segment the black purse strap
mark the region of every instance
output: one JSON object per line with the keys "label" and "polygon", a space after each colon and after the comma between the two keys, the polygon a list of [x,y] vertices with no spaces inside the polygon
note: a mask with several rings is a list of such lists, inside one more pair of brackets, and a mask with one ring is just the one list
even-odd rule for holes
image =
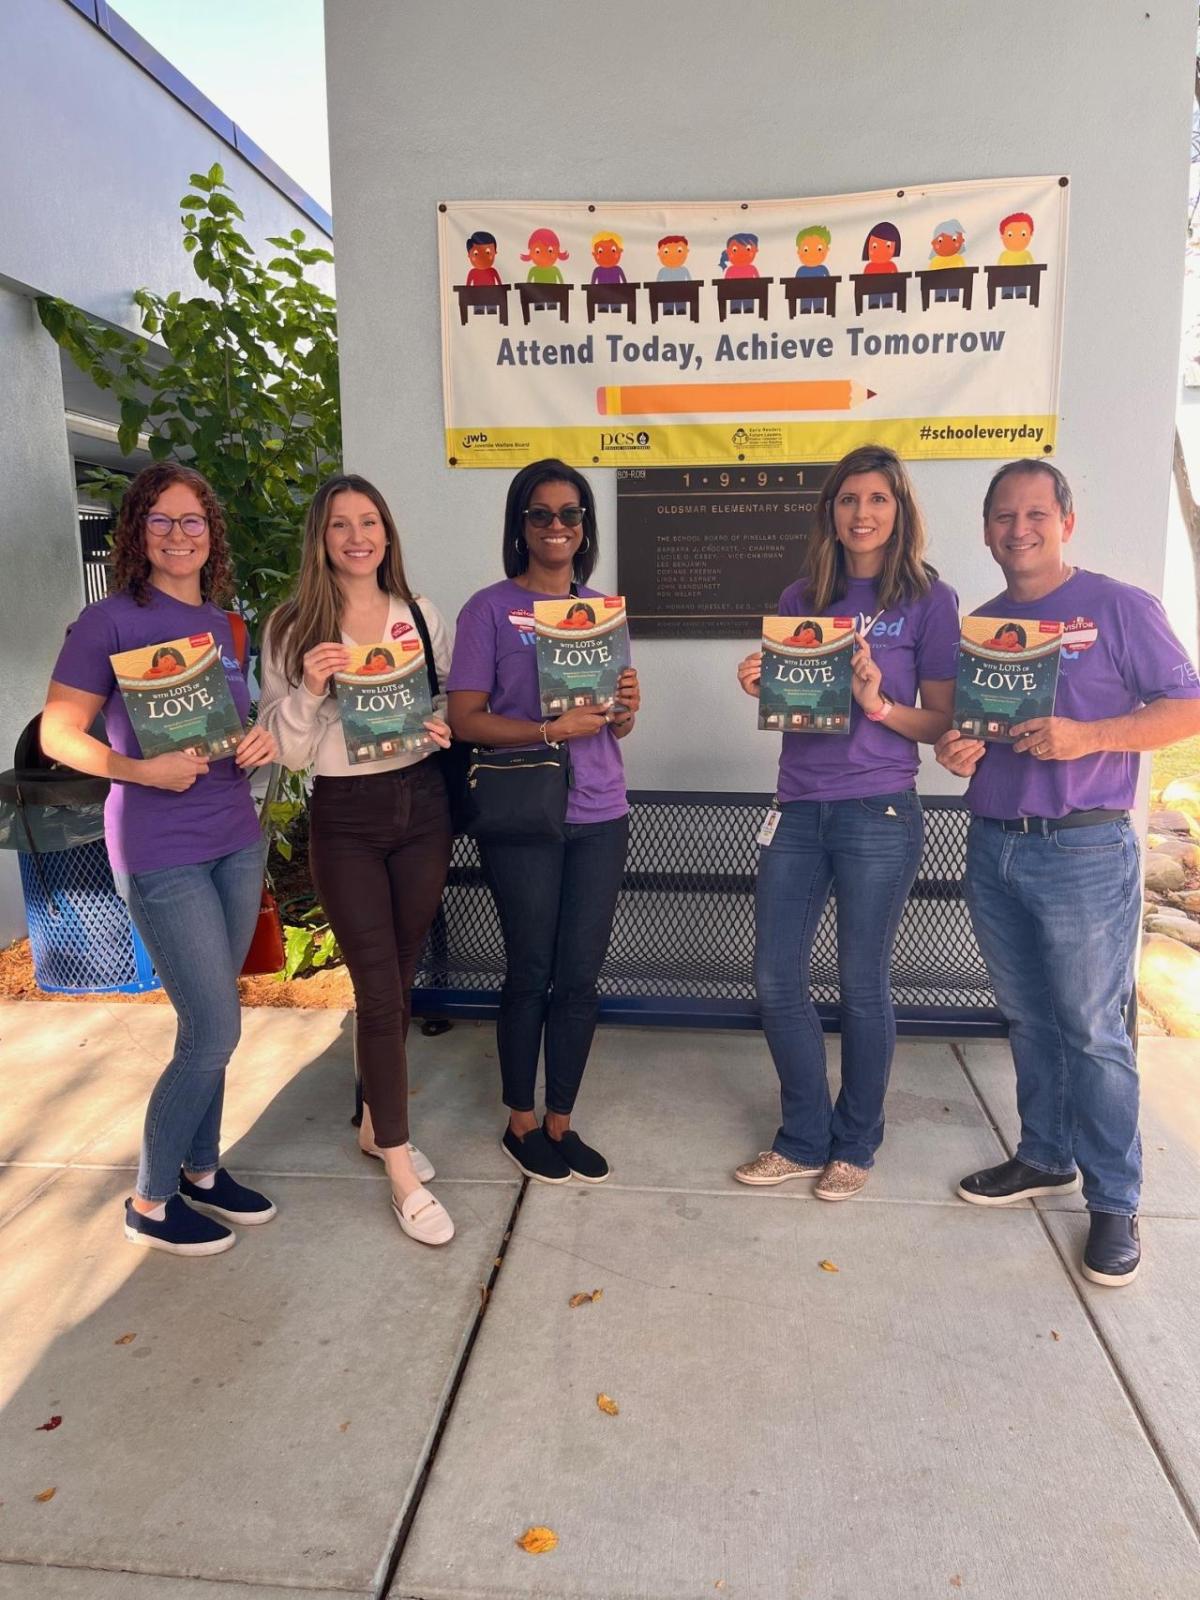
{"label": "black purse strap", "polygon": [[439,677],[433,653],[431,638],[426,620],[416,599],[414,596],[408,605],[422,642],[431,698],[436,698],[440,693]]}

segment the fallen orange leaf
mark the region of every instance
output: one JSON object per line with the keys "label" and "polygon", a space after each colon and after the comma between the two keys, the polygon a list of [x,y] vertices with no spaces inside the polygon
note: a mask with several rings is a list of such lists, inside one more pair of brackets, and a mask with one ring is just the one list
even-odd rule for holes
{"label": "fallen orange leaf", "polygon": [[34,1431],[46,1431],[48,1432],[56,1430],[62,1423],[62,1416],[57,1414],[51,1416],[48,1421],[37,1427]]}
{"label": "fallen orange leaf", "polygon": [[837,1273],[840,1269],[831,1261],[827,1259],[822,1259],[818,1264],[821,1270],[831,1273]]}
{"label": "fallen orange leaf", "polygon": [[574,1309],[585,1304],[597,1302],[601,1299],[603,1290],[598,1289],[588,1292],[579,1292],[570,1297],[568,1304],[570,1308]]}
{"label": "fallen orange leaf", "polygon": [[351,1424],[348,1420],[339,1424],[339,1431],[343,1433],[347,1432]]}
{"label": "fallen orange leaf", "polygon": [[132,1332],[128,1332],[114,1340],[114,1344],[120,1346],[128,1345],[134,1341],[136,1337],[136,1333]]}
{"label": "fallen orange leaf", "polygon": [[1051,1330],[1051,1336],[1054,1341],[1057,1342],[1061,1341],[1061,1333],[1056,1330]]}
{"label": "fallen orange leaf", "polygon": [[531,1554],[547,1553],[555,1549],[558,1543],[557,1535],[548,1527],[537,1525],[529,1527],[522,1536],[515,1541],[518,1547]]}
{"label": "fallen orange leaf", "polygon": [[599,1393],[596,1398],[596,1404],[601,1411],[608,1415],[615,1416],[619,1414],[619,1408],[617,1404],[611,1397],[604,1393]]}
{"label": "fallen orange leaf", "polygon": [[39,1503],[45,1503],[51,1500],[56,1494],[56,1487],[51,1487],[46,1489],[34,1496],[35,1501]]}
{"label": "fallen orange leaf", "polygon": [[963,1581],[961,1576],[955,1575],[950,1578],[949,1581],[950,1585],[961,1590]]}

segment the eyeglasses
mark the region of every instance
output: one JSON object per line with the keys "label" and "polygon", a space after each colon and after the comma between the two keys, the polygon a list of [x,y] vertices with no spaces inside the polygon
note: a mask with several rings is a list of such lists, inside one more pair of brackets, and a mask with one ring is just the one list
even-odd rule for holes
{"label": "eyeglasses", "polygon": [[167,537],[176,525],[190,538],[198,539],[204,536],[208,529],[208,521],[205,516],[197,514],[187,514],[178,518],[173,518],[164,514],[154,513],[147,516],[145,524],[147,531],[159,538]]}
{"label": "eyeglasses", "polygon": [[555,511],[546,506],[537,505],[526,508],[523,514],[532,526],[541,529],[549,528],[556,519],[565,527],[574,528],[581,525],[585,515],[584,508],[578,505],[570,505],[562,507]]}

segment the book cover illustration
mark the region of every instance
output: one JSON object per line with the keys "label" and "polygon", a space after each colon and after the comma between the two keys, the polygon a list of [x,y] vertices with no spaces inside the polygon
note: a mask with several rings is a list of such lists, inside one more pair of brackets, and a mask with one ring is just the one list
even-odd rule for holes
{"label": "book cover illustration", "polygon": [[606,708],[615,698],[619,674],[631,663],[625,600],[621,596],[581,598],[570,597],[533,603],[541,709],[545,716],[556,716],[575,707]]}
{"label": "book cover illustration", "polygon": [[434,749],[437,745],[422,723],[433,715],[424,651],[418,638],[364,646],[348,646],[350,661],[346,668],[333,676],[349,764],[356,765],[385,760],[409,753]]}
{"label": "book cover illustration", "polygon": [[762,618],[762,663],[759,692],[759,730],[847,735],[850,728],[852,696],[852,660],[854,649],[854,621],[851,616],[769,617]]}
{"label": "book cover illustration", "polygon": [[1012,743],[1015,737],[1009,729],[1030,719],[1053,715],[1063,627],[1061,622],[977,617],[963,618],[955,695],[953,726],[965,735],[985,741]]}
{"label": "book cover illustration", "polygon": [[210,632],[113,654],[110,659],[141,753],[146,759],[180,749],[213,760],[232,755],[245,733],[233,701],[219,646]]}

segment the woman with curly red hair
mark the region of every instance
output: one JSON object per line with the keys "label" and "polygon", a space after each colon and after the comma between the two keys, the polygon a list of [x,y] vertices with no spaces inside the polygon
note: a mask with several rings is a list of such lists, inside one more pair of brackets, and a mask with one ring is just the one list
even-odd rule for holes
{"label": "woman with curly red hair", "polygon": [[[222,508],[208,482],[192,468],[161,462],[137,474],[120,506],[113,548],[114,593],[85,609],[69,630],[54,670],[40,726],[44,754],[77,770],[112,780],[105,811],[106,841],[115,879],[179,1017],[175,1051],[151,1094],[145,1120],[136,1190],[124,1204],[128,1240],[181,1255],[214,1255],[237,1242],[228,1222],[252,1224],[270,1220],[276,1209],[266,1197],[236,1182],[218,1162],[225,1068],[241,1034],[237,979],[256,924],[262,884],[263,848],[247,773],[277,758],[275,738],[263,727],[250,728],[230,759],[211,761],[183,750],[143,758],[110,663],[112,654],[209,632],[217,642],[239,716],[249,716],[249,692],[229,616],[220,608],[233,586]],[[88,732],[101,712],[106,720],[107,745]]]}

